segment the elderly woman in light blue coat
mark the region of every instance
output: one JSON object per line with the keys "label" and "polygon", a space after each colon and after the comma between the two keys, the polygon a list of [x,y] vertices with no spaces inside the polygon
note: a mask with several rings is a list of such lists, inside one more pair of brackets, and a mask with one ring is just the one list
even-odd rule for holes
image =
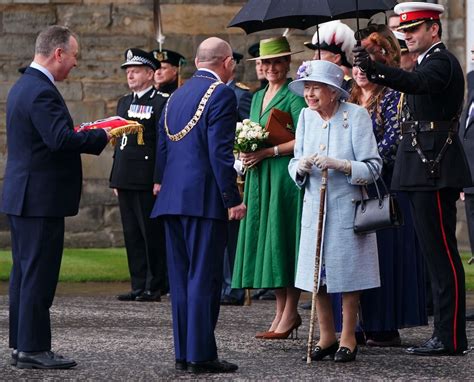
{"label": "elderly woman in light blue coat", "polygon": [[[353,201],[361,198],[361,186],[373,181],[366,162],[370,162],[380,174],[382,163],[373,133],[370,117],[365,109],[353,104],[342,102],[348,95],[341,87],[344,73],[338,66],[326,61],[317,60],[303,63],[298,72],[299,78],[288,85],[291,91],[304,97],[309,107],[302,110],[299,118],[293,158],[289,165],[289,172],[297,186],[305,189],[300,244],[295,286],[306,291],[313,291],[314,270],[321,180],[321,171],[328,168],[328,176],[323,231],[322,252],[319,271],[318,295],[316,300],[320,330],[320,339],[312,354],[313,360],[319,360],[327,356],[333,356],[336,362],[354,361],[357,351],[355,332],[360,291],[380,286],[376,238],[375,234],[356,235],[353,230],[353,223],[355,206]],[[339,344],[336,337],[329,293],[339,293],[343,294],[343,327]]]}

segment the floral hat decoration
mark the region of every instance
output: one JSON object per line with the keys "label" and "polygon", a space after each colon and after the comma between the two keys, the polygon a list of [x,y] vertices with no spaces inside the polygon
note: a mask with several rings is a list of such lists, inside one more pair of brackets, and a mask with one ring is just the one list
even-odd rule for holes
{"label": "floral hat decoration", "polygon": [[311,61],[304,61],[297,71],[297,79],[291,82],[289,86],[290,91],[300,96],[304,96],[304,83],[308,81],[323,83],[337,90],[339,98],[346,99],[349,97],[349,93],[341,88],[344,78],[344,71],[338,66],[328,61],[320,60],[313,60]]}

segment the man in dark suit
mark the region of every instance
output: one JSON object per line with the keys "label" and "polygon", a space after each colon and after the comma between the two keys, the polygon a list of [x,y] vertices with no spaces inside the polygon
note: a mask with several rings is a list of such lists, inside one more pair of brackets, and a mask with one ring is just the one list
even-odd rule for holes
{"label": "man in dark suit", "polygon": [[[460,130],[459,134],[468,160],[472,178],[474,179],[474,71],[470,71],[467,76],[468,95],[464,110],[461,116],[460,125]],[[461,199],[464,200],[466,213],[466,217],[469,235],[471,250],[474,254],[474,187],[469,187],[464,189],[462,194],[461,192]],[[465,317],[469,320],[474,320],[474,313]],[[472,57],[471,57],[474,62],[474,47],[471,51]],[[472,259],[468,263],[472,265]]]}
{"label": "man in dark suit", "polygon": [[110,177],[110,187],[114,189],[118,197],[131,281],[131,291],[117,296],[120,301],[161,301],[161,293],[167,293],[166,261],[164,231],[161,219],[150,219],[150,215],[155,199],[153,192],[156,143],[156,126],[167,98],[153,87],[155,71],[159,68],[160,64],[152,54],[139,49],[128,49],[125,53],[126,62],[120,66],[126,71],[128,86],[132,92],[119,99],[117,107],[117,115],[130,120],[137,121],[144,126],[143,138],[144,144],[138,143],[136,134],[124,134],[115,147],[113,165]]}
{"label": "man in dark suit", "polygon": [[72,120],[64,100],[55,85],[55,81],[63,81],[77,63],[78,41],[69,29],[59,26],[50,26],[37,36],[34,60],[10,91],[7,101],[7,140],[8,152],[1,206],[1,211],[7,214],[11,228],[13,266],[10,277],[10,310],[9,345],[13,350],[11,363],[19,368],[38,368],[45,369],[75,367],[76,362],[51,352],[51,334],[49,308],[52,304],[58,279],[64,240],[64,217],[76,215],[78,211],[82,182],[81,153],[99,155],[108,142],[108,132],[101,130],[74,132]]}
{"label": "man in dark suit", "polygon": [[195,62],[198,69],[192,77],[170,97],[160,120],[156,166],[159,181],[155,188],[158,195],[151,217],[161,216],[164,220],[172,307],[176,369],[194,372],[231,372],[237,369],[236,365],[218,359],[214,331],[217,323],[222,280],[223,258],[227,235],[227,221],[244,218],[246,209],[241,200],[237,187],[233,151],[236,122],[236,100],[233,91],[224,84],[231,78],[234,64],[230,44],[213,36],[201,43],[197,51]]}
{"label": "man in dark suit", "polygon": [[405,39],[409,50],[418,54],[418,64],[412,73],[401,69],[388,67],[372,60],[365,48],[355,48],[354,64],[365,71],[369,80],[406,93],[411,119],[402,118],[402,139],[398,149],[392,183],[392,189],[406,191],[410,198],[416,231],[422,246],[432,286],[434,309],[434,331],[432,337],[423,345],[406,349],[410,355],[450,355],[463,354],[467,347],[465,320],[465,289],[464,272],[456,241],[456,202],[463,187],[471,185],[471,177],[465,155],[457,133],[464,94],[464,76],[458,60],[449,52],[441,41],[441,23],[438,16],[445,10],[442,5],[418,2],[399,3],[394,10],[400,17],[400,29],[405,32]]}

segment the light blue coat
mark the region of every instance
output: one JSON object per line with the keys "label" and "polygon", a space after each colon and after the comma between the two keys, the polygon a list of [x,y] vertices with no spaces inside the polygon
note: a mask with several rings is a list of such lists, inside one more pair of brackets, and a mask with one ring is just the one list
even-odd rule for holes
{"label": "light blue coat", "polygon": [[[327,292],[331,293],[355,291],[379,287],[380,283],[376,238],[375,234],[356,235],[353,231],[353,223],[355,206],[353,200],[361,199],[360,186],[373,181],[364,160],[371,162],[379,173],[383,162],[378,153],[377,145],[372,129],[372,123],[366,109],[350,103],[341,103],[337,112],[329,121],[325,122],[318,113],[307,108],[302,110],[299,118],[293,159],[289,162],[289,173],[299,187],[305,187],[305,194],[303,206],[300,244],[295,286],[303,290],[312,291],[314,282],[314,266],[319,208],[320,202],[321,170],[314,166],[311,174],[301,179],[296,172],[300,158],[310,156],[316,153],[339,159],[351,160],[352,172],[350,177],[337,170],[329,170],[324,221],[321,264],[325,264]],[[321,265],[319,271],[321,277]]]}

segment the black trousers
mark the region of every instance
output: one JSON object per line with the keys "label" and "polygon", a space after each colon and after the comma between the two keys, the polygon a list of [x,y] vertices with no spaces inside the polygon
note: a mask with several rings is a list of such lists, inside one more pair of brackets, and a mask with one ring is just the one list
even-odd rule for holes
{"label": "black trousers", "polygon": [[474,194],[466,193],[465,194],[465,207],[467,224],[468,228],[471,251],[472,252],[474,252]]}
{"label": "black trousers", "polygon": [[434,322],[434,331],[433,336],[437,336],[452,353],[461,352],[467,348],[467,343],[465,323],[465,280],[464,271],[457,247],[455,232],[456,228],[456,202],[459,197],[459,189],[446,188],[437,191],[417,192],[408,192],[410,199],[415,226],[423,251],[431,283],[433,298]]}
{"label": "black trousers", "polygon": [[151,191],[142,191],[126,190],[118,189],[118,197],[123,229],[129,269],[131,278],[131,287],[133,291],[140,292],[147,290],[154,292],[159,290],[163,292],[168,291],[168,284],[166,268],[166,256],[164,230],[162,219],[151,219],[150,216],[155,200],[155,198]]}
{"label": "black trousers", "polygon": [[8,215],[11,229],[13,266],[10,277],[9,300],[9,346],[20,351],[34,352],[51,350],[50,308],[53,301],[58,280],[64,241],[64,218],[30,217],[24,217]]}

